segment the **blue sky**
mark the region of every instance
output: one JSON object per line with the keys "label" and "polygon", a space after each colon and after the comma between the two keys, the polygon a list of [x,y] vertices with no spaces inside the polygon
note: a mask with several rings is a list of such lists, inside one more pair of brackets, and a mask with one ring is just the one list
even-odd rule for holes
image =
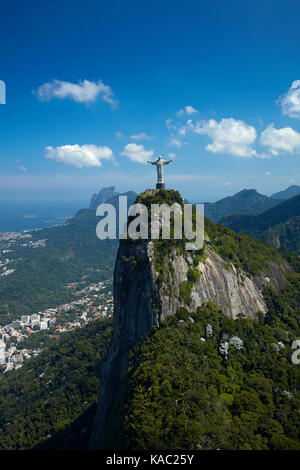
{"label": "blue sky", "polygon": [[155,169],[144,162],[160,154],[175,161],[166,168],[166,186],[177,188],[190,201],[212,201],[246,188],[255,188],[266,195],[300,182],[300,50],[300,2],[296,0],[238,0],[106,1],[10,1],[2,0],[1,6],[0,53],[0,80],[6,81],[6,105],[0,105],[0,201],[36,200],[85,201],[103,186],[116,185],[118,190],[142,190],[155,184]]}

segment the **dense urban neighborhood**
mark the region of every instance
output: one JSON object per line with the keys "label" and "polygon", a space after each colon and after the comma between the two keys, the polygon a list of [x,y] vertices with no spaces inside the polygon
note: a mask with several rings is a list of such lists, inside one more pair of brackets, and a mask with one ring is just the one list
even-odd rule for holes
{"label": "dense urban neighborhood", "polygon": [[105,317],[111,317],[113,310],[113,297],[111,291],[106,289],[111,281],[92,284],[78,293],[78,299],[71,302],[30,315],[22,315],[20,319],[4,326],[0,327],[0,363],[4,373],[14,368],[17,369],[22,366],[23,361],[39,354],[43,348],[35,347],[36,348],[22,347],[25,340],[38,332],[42,332],[49,337],[57,338],[62,333],[81,327],[94,320]]}
{"label": "dense urban neighborhood", "polygon": [[[0,366],[4,374],[10,370],[20,368],[25,360],[37,355],[42,351],[45,338],[56,338],[65,332],[82,327],[95,319],[112,316],[113,308],[113,298],[111,290],[111,280],[90,283],[84,287],[78,282],[69,283],[66,288],[72,291],[74,300],[54,307],[30,314],[24,314],[7,324],[0,326]],[[7,276],[15,271],[16,267],[12,268],[8,266],[12,264],[16,265],[19,260],[15,255],[16,249],[27,248],[42,248],[46,246],[47,239],[33,240],[32,233],[0,232],[0,276]],[[36,340],[32,341],[33,336]]]}

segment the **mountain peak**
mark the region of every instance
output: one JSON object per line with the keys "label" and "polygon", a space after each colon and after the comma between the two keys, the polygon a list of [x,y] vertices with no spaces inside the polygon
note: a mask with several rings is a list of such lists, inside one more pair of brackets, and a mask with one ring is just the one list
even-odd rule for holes
{"label": "mountain peak", "polygon": [[282,191],[275,193],[271,195],[271,198],[275,199],[279,199],[284,200],[289,199],[298,195],[299,193],[300,195],[300,186],[296,185],[291,185],[286,189]]}
{"label": "mountain peak", "polygon": [[205,203],[205,213],[208,218],[215,222],[220,221],[223,217],[235,214],[257,215],[275,206],[281,202],[280,200],[275,200],[259,193],[256,189],[246,189],[246,188],[231,196],[229,196],[214,203]]}
{"label": "mountain peak", "polygon": [[116,190],[115,186],[109,186],[111,187],[106,187],[101,189],[98,194],[94,194],[91,199],[90,205],[90,209],[95,210],[97,209],[98,205],[104,203],[109,199],[119,194]]}
{"label": "mountain peak", "polygon": [[237,193],[233,196],[231,197],[235,197],[243,195],[247,195],[249,196],[259,194],[257,190],[253,188],[251,189],[246,189],[246,188],[242,190]]}

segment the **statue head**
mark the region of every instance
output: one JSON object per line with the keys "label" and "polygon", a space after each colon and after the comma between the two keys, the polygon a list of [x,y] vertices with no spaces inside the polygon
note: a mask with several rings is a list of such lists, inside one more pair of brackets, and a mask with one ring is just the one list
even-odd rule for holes
{"label": "statue head", "polygon": [[162,156],[160,155],[158,155],[158,160],[161,160],[162,158]]}

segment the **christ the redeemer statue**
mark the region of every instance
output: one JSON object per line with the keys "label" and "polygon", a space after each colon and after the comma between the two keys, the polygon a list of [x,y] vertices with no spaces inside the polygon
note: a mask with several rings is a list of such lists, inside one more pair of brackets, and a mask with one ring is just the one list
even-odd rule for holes
{"label": "christ the redeemer statue", "polygon": [[165,189],[164,178],[163,173],[163,169],[164,165],[166,165],[172,162],[172,160],[163,160],[161,156],[159,155],[156,161],[150,161],[146,162],[149,163],[153,165],[156,165],[157,171],[157,178],[156,189]]}

